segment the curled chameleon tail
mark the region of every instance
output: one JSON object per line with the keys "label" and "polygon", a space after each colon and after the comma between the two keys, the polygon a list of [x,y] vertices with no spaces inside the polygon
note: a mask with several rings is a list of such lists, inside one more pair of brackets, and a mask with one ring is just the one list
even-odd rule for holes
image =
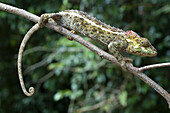
{"label": "curled chameleon tail", "polygon": [[27,32],[22,41],[19,49],[18,58],[18,74],[20,82],[21,87],[25,95],[30,96],[32,96],[34,93],[34,88],[32,87],[29,88],[29,92],[26,90],[22,74],[22,58],[24,49],[26,45],[26,44],[34,32],[35,32],[39,29],[44,26],[44,24],[48,21],[49,17],[49,15],[41,15],[40,19],[37,24],[36,24]]}
{"label": "curled chameleon tail", "polygon": [[23,39],[20,46],[18,56],[18,74],[20,82],[21,87],[25,95],[30,96],[32,96],[34,93],[34,88],[32,87],[29,88],[29,92],[26,90],[22,75],[22,61],[23,51],[27,42],[33,33],[39,29],[40,28],[39,24],[35,24],[26,34]]}
{"label": "curled chameleon tail", "polygon": [[34,32],[35,32],[39,29],[43,27],[44,25],[48,20],[50,18],[49,15],[45,14],[47,15],[41,15],[40,19],[37,24],[36,24],[27,32],[22,41],[19,49],[18,58],[18,74],[22,90],[23,90],[24,94],[28,96],[32,96],[34,93],[34,88],[32,87],[29,88],[29,92],[26,90],[22,74],[22,58],[24,49],[26,45],[26,44]]}

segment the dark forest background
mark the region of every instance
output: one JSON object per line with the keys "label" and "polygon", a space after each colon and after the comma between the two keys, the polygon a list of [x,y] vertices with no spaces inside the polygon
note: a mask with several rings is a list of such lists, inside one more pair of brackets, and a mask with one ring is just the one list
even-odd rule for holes
{"label": "dark forest background", "polygon": [[[0,113],[71,113],[82,110],[81,108],[87,109],[86,113],[168,113],[169,111],[167,103],[158,93],[137,77],[127,72],[122,71],[121,68],[98,56],[83,46],[74,41],[69,41],[66,37],[47,28],[44,28],[35,33],[31,38],[26,47],[23,59],[23,65],[24,79],[27,89],[31,86],[34,86],[36,91],[32,97],[26,97],[22,91],[19,83],[17,71],[17,55],[21,40],[34,23],[20,16],[1,11],[0,12]],[[121,53],[125,56],[132,58],[134,66],[138,67],[156,63],[170,62],[170,0],[87,0],[34,0],[0,0],[0,2],[8,4],[28,11],[39,16],[44,13],[57,12],[68,9],[75,9],[84,11],[93,16],[106,23],[124,30],[132,30],[136,32],[140,35],[149,39],[153,46],[157,49],[158,53],[157,57],[143,57]],[[170,68],[166,67],[144,71],[146,74],[169,92],[170,92]],[[83,37],[106,51],[108,51],[106,47],[85,37]],[[97,109],[91,110],[89,109],[94,107],[94,105],[98,105]]]}

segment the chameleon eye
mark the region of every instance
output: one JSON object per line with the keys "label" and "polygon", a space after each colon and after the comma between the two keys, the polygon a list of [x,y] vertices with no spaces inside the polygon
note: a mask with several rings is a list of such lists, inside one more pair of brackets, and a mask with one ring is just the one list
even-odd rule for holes
{"label": "chameleon eye", "polygon": [[141,41],[141,45],[144,46],[149,46],[150,45],[148,40],[146,38],[142,38]]}

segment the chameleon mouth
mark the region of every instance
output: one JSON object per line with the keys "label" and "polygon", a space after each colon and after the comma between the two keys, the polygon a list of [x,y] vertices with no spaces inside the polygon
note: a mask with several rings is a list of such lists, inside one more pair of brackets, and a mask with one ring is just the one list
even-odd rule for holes
{"label": "chameleon mouth", "polygon": [[152,47],[153,48],[149,47],[141,47],[141,51],[145,53],[145,56],[150,56],[150,57],[158,55],[157,54],[157,53],[156,49]]}
{"label": "chameleon mouth", "polygon": [[152,57],[157,55],[157,52],[155,48],[151,47],[131,47],[131,48],[134,52],[132,53],[136,55],[145,56]]}

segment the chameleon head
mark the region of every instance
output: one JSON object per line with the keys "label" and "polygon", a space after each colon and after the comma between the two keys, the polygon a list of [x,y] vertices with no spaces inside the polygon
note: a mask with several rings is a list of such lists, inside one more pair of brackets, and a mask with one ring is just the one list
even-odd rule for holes
{"label": "chameleon head", "polygon": [[157,51],[156,50],[151,44],[148,39],[140,37],[138,34],[133,31],[127,31],[125,32],[127,39],[126,37],[128,44],[128,45],[125,51],[129,53],[141,56],[148,56],[150,57],[155,56],[157,55]]}

